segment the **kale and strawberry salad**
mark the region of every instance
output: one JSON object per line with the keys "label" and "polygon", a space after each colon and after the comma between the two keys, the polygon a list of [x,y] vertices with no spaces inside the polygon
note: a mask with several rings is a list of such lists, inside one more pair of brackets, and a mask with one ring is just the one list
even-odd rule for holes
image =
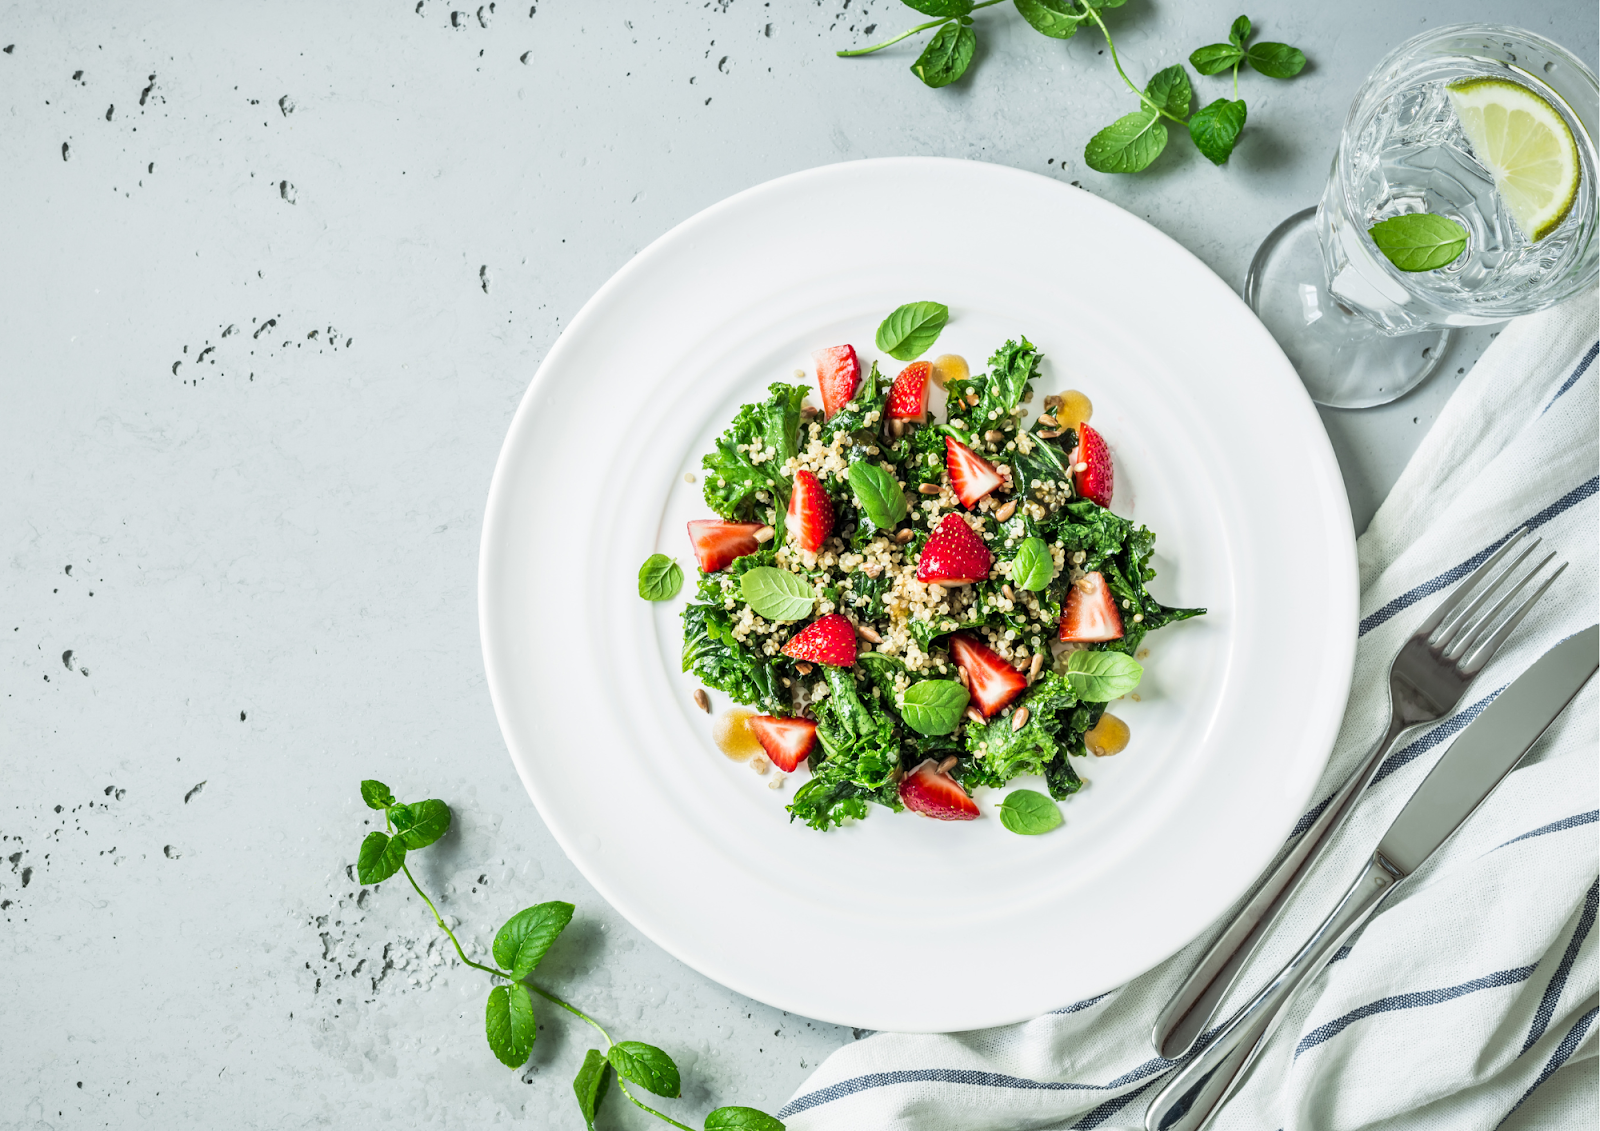
{"label": "kale and strawberry salad", "polygon": [[[683,615],[683,670],[755,711],[745,722],[773,765],[787,774],[805,762],[811,771],[787,807],[791,817],[821,831],[868,814],[870,803],[949,821],[978,817],[972,791],[1037,774],[1055,801],[1029,790],[1011,791],[999,815],[1014,832],[1041,832],[1061,822],[1056,804],[1083,786],[1072,759],[1121,750],[1129,732],[1106,705],[1138,688],[1145,634],[1205,610],[1165,606],[1148,592],[1155,535],[1111,510],[1114,470],[1106,440],[1089,424],[1090,401],[1076,390],[1043,398],[1042,410],[1026,424],[1042,356],[1024,336],[1001,345],[978,374],[953,353],[923,361],[949,316],[940,303],[913,303],[895,310],[877,331],[878,350],[905,364],[892,378],[846,344],[815,353],[820,411],[808,405],[811,384],[774,383],[764,400],[745,405],[702,463],[704,500],[717,517],[687,523],[700,577]],[[657,554],[640,570],[640,594],[657,598],[677,591],[677,565]]]}

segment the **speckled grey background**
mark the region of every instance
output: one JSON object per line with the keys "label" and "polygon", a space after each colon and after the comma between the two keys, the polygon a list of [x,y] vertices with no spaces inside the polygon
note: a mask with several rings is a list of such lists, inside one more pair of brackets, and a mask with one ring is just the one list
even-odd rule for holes
{"label": "speckled grey background", "polygon": [[[1080,153],[1091,129],[1133,108],[1093,35],[1063,45],[1034,35],[1007,7],[980,14],[981,52],[967,81],[936,93],[905,73],[914,49],[848,62],[830,55],[916,22],[890,0],[543,0],[454,9],[439,0],[268,4],[68,0],[0,6],[0,545],[0,630],[0,1128],[177,1127],[579,1126],[567,1088],[587,1035],[548,1008],[531,1065],[514,1075],[491,1059],[481,1037],[482,977],[439,960],[442,938],[406,889],[361,890],[348,871],[367,818],[354,789],[364,775],[453,804],[457,827],[421,859],[420,876],[481,944],[508,913],[543,898],[575,901],[579,917],[547,962],[546,979],[623,1033],[663,1045],[685,1069],[684,1117],[733,1101],[776,1109],[821,1057],[853,1034],[744,1000],[677,964],[608,909],[556,848],[511,772],[483,684],[474,612],[481,505],[505,427],[540,358],[590,293],[650,239],[721,197],[793,169],[872,155],[936,154],[996,161],[1082,184],[1169,231],[1236,286],[1259,239],[1286,214],[1316,199],[1348,98],[1380,54],[1432,20],[1511,17],[1596,59],[1597,17],[1593,2],[1273,4],[1248,10],[1267,37],[1302,44],[1314,62],[1293,84],[1245,75],[1251,127],[1230,168],[1214,170],[1182,138],[1149,174],[1120,180],[1086,171]],[[1327,416],[1361,527],[1489,331],[1463,336],[1437,379],[1385,410]],[[1134,0],[1110,18],[1128,66],[1141,77],[1222,36],[1238,5]],[[596,375],[596,410],[627,389],[627,374]],[[650,1122],[613,1104],[606,1126]]]}

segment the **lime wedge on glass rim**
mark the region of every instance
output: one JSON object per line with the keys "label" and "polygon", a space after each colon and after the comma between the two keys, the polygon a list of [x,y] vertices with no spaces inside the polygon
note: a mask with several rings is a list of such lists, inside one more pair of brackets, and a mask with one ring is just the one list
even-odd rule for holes
{"label": "lime wedge on glass rim", "polygon": [[1450,83],[1447,89],[1453,107],[1477,160],[1491,172],[1497,191],[1516,224],[1531,241],[1541,240],[1561,223],[1575,202],[1581,178],[1581,163],[1573,134],[1562,116],[1548,101],[1521,84],[1498,78],[1472,78]]}

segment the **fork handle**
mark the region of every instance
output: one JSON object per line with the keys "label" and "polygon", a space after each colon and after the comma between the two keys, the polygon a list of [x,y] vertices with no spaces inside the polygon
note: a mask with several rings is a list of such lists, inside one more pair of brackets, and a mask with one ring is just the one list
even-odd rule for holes
{"label": "fork handle", "polygon": [[1353,809],[1352,800],[1363,790],[1401,734],[1413,725],[1402,720],[1399,710],[1392,710],[1388,729],[1315,820],[1230,921],[1159,1015],[1152,1028],[1152,1045],[1159,1056],[1176,1060],[1190,1051],[1201,1033],[1210,1028],[1219,1005],[1232,989],[1241,970],[1267,931],[1267,926],[1292,893],[1298,877],[1303,876]]}

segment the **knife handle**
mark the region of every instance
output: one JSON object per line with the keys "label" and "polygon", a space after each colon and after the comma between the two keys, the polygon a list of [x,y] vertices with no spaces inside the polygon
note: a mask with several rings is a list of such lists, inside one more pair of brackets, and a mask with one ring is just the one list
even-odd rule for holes
{"label": "knife handle", "polygon": [[1146,1116],[1147,1131],[1201,1131],[1221,1104],[1229,1097],[1300,987],[1325,964],[1327,957],[1365,922],[1404,874],[1376,851],[1353,885],[1301,949],[1252,1001],[1233,1016],[1199,1054],[1180,1068],[1152,1102]]}

